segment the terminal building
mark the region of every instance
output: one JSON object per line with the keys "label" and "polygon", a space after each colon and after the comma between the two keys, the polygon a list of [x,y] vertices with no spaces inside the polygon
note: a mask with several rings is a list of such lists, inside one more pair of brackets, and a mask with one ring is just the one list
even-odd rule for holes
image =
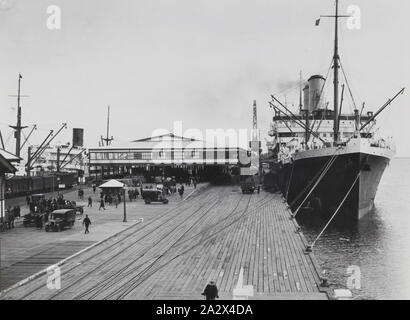
{"label": "terminal building", "polygon": [[3,149],[0,148],[0,223],[2,226],[5,222],[5,213],[6,209],[5,202],[5,184],[7,174],[14,174],[17,170],[14,165],[14,163],[20,162],[20,158]]}
{"label": "terminal building", "polygon": [[219,147],[209,146],[206,142],[192,138],[188,138],[171,134],[156,136],[143,139],[135,140],[125,144],[112,145],[89,149],[89,156],[90,176],[97,179],[120,178],[128,176],[157,176],[183,178],[193,176],[203,181],[224,175],[237,175],[240,164],[240,159],[244,159],[247,155],[247,150],[237,147]]}

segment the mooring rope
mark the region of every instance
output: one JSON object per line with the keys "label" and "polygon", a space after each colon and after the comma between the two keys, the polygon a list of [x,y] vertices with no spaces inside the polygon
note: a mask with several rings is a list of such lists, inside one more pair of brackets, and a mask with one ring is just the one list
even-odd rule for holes
{"label": "mooring rope", "polygon": [[340,149],[341,148],[337,148],[335,152],[329,160],[325,166],[325,167],[321,174],[311,189],[295,211],[292,215],[293,219],[295,217],[303,205],[312,193],[316,188],[320,182],[326,174],[335,161],[338,156],[337,153]]}
{"label": "mooring rope", "polygon": [[295,165],[295,162],[292,158],[293,162],[292,169],[291,168],[291,173],[288,184],[285,199],[286,197],[286,201],[288,200],[288,196],[289,192],[292,179],[293,175],[293,173]]}

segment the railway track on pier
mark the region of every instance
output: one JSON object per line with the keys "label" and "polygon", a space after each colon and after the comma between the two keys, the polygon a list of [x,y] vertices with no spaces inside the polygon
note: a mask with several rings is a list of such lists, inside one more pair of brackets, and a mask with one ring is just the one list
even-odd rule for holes
{"label": "railway track on pier", "polygon": [[[167,224],[176,217],[181,216],[178,212],[182,213],[187,211],[187,209],[192,208],[192,203],[186,202],[181,202],[181,204],[166,210],[155,219],[153,219],[147,223],[139,224],[134,225],[122,232],[116,237],[101,245],[96,247],[90,252],[86,252],[77,258],[83,261],[92,260],[101,257],[108,260],[114,260],[116,258],[126,250],[132,249],[133,245],[149,236],[150,232],[162,224]],[[34,294],[45,287],[45,281],[29,289],[21,297],[21,299],[28,299],[32,298]],[[74,264],[70,261],[65,265],[61,267],[64,274],[68,274],[76,269],[79,269],[83,262],[78,262]],[[204,191],[199,197],[199,199],[206,198],[209,196],[209,192]],[[95,267],[95,271],[99,268],[103,267],[103,262]],[[83,274],[79,277],[84,278],[88,277],[88,273]],[[62,288],[63,292],[69,288]],[[145,231],[142,235],[141,233]]]}
{"label": "railway track on pier", "polygon": [[[247,283],[257,283],[255,289],[263,291],[267,294],[276,294],[280,291],[304,290],[309,295],[317,290],[315,281],[319,280],[315,267],[308,262],[307,258],[299,248],[303,247],[292,229],[292,224],[285,210],[286,206],[280,196],[263,192],[259,195],[242,195],[237,188],[227,187],[217,187],[203,190],[190,199],[182,202],[145,223],[135,225],[125,230],[114,238],[66,262],[61,268],[61,290],[50,291],[46,287],[46,277],[41,277],[13,290],[4,298],[19,299],[75,299],[79,300],[153,299],[174,296],[200,298],[200,291],[209,280],[217,280],[223,291],[223,296],[229,296],[237,278],[238,271],[243,265]],[[271,226],[272,219],[277,222]]]}

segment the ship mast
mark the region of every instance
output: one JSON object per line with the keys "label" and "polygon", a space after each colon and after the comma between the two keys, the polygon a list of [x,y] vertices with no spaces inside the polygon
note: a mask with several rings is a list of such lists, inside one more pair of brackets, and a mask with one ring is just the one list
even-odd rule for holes
{"label": "ship mast", "polygon": [[113,136],[109,137],[109,133],[110,117],[110,106],[108,106],[107,117],[107,127],[106,138],[102,138],[101,136],[102,143],[103,141],[102,145],[104,145],[104,140],[106,144],[106,146],[110,145],[111,141],[113,140]]}
{"label": "ship mast", "polygon": [[339,81],[339,59],[338,36],[338,17],[339,19],[338,10],[338,0],[336,0],[335,27],[334,53],[333,59],[334,83],[334,140],[334,144],[337,144],[339,141],[339,112],[338,108],[339,94],[339,87],[338,89]]}
{"label": "ship mast", "polygon": [[21,123],[21,107],[20,103],[21,97],[27,97],[21,95],[21,81],[22,77],[20,73],[19,75],[18,82],[18,92],[17,96],[13,95],[9,97],[17,97],[17,123],[16,126],[10,126],[11,128],[15,130],[16,148],[16,149],[15,153],[18,158],[20,158],[21,144],[21,135],[22,129],[24,129],[28,127],[26,126],[22,126]]}
{"label": "ship mast", "polygon": [[[338,26],[339,18],[346,17],[351,17],[348,15],[339,15],[339,0],[335,0],[335,15],[322,15],[319,17],[334,18],[335,20],[335,28],[334,45],[333,62],[334,82],[333,80],[334,88],[334,123],[333,130],[334,140],[334,144],[338,144],[340,140],[339,133],[339,105],[338,107],[339,101],[339,75],[340,61],[338,39]],[[319,18],[316,22],[316,26],[318,26],[320,22]]]}

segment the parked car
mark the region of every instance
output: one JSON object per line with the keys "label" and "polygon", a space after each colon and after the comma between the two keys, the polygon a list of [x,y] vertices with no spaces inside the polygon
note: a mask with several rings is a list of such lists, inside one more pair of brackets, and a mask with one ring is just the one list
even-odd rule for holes
{"label": "parked car", "polygon": [[30,213],[24,215],[23,218],[23,225],[24,227],[28,227],[37,226],[39,222],[39,219],[43,219],[44,214],[30,212]]}
{"label": "parked car", "polygon": [[77,205],[75,201],[70,201],[66,200],[65,203],[61,209],[73,209],[79,214],[83,214],[84,212],[84,205]]}
{"label": "parked car", "polygon": [[253,176],[243,176],[241,181],[240,184],[241,189],[243,194],[247,193],[252,194],[254,193],[255,189],[257,189],[257,187]]}
{"label": "parked car", "polygon": [[45,225],[45,232],[54,231],[58,232],[61,231],[67,227],[70,228],[74,225],[75,221],[76,213],[75,209],[60,209],[53,211],[50,215],[48,221]]}
{"label": "parked car", "polygon": [[166,204],[168,204],[169,201],[165,196],[163,192],[163,190],[155,189],[143,189],[142,192],[142,196],[145,202],[145,204],[151,204],[152,202],[156,202]]}

